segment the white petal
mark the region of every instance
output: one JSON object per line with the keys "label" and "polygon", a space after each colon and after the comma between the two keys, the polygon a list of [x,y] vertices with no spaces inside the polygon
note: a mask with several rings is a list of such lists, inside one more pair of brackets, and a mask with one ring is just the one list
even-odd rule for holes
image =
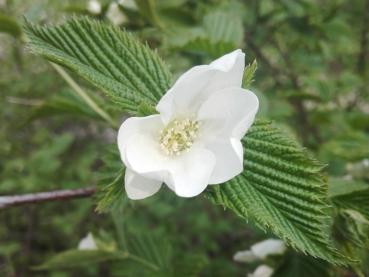
{"label": "white petal", "polygon": [[242,145],[240,141],[236,139],[214,139],[205,146],[208,149],[214,154],[216,159],[216,163],[212,174],[209,180],[209,184],[217,184],[225,182],[233,178],[239,174],[243,171],[243,150]]}
{"label": "white petal", "polygon": [[257,96],[251,91],[236,87],[232,87],[223,90],[211,96],[201,107],[198,113],[198,119],[203,127],[203,136],[205,131],[207,136],[220,137],[233,137],[239,139],[241,139],[245,134],[254,121],[259,105]]}
{"label": "white petal", "polygon": [[125,188],[127,195],[129,198],[134,200],[143,199],[152,195],[156,193],[161,187],[162,182],[144,177],[138,174],[127,168],[125,174]]}
{"label": "white petal", "polygon": [[142,135],[137,135],[130,140],[127,146],[126,155],[127,163],[130,168],[142,176],[163,182],[178,195],[184,197],[192,197],[197,195],[203,191],[206,187],[214,168],[215,162],[214,154],[208,150],[194,147],[190,148],[190,151],[177,156],[169,156],[163,153],[157,142]]}
{"label": "white petal", "polygon": [[163,126],[160,115],[151,115],[153,116],[141,117],[133,117],[129,118],[123,122],[119,129],[118,134],[117,141],[122,161],[127,165],[126,156],[126,147],[130,139],[134,136],[139,134],[143,134],[150,138],[159,136],[160,129],[164,127]]}
{"label": "white petal", "polygon": [[193,114],[195,115],[203,102],[212,94],[218,91],[231,86],[240,87],[242,83],[242,79],[244,68],[244,53],[240,50],[236,50],[214,61],[208,65],[195,66],[181,76],[167,93],[161,99],[156,108],[160,113],[164,121],[167,122],[176,114],[177,116]]}
{"label": "white petal", "polygon": [[282,240],[272,239],[268,239],[255,244],[251,247],[251,250],[255,255],[261,259],[263,259],[270,255],[279,255],[283,254],[286,250],[286,246]]}
{"label": "white petal", "polygon": [[173,158],[167,155],[160,149],[159,142],[159,138],[152,137],[144,135],[139,134],[132,137],[128,142],[126,148],[125,154],[126,154],[125,158],[127,162],[127,167],[139,174],[147,178],[153,179],[164,182],[167,180],[169,166]]}
{"label": "white petal", "polygon": [[241,87],[242,81],[245,65],[245,54],[239,49],[234,51],[223,56],[212,62],[209,66],[218,70],[225,72],[226,76],[221,77],[225,77],[222,81],[222,87],[232,86]]}
{"label": "white petal", "polygon": [[215,165],[215,156],[209,150],[198,148],[192,147],[189,152],[181,155],[171,164],[170,173],[171,171],[171,180],[168,180],[168,184],[175,192],[178,196],[185,197],[193,197],[199,194],[204,191],[208,184]]}

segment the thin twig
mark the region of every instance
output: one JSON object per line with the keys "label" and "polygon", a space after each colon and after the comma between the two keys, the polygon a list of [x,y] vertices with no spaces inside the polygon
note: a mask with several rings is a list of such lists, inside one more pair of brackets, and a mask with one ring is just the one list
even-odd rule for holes
{"label": "thin twig", "polygon": [[34,99],[22,98],[10,96],[7,96],[6,99],[6,101],[12,104],[15,104],[29,106],[33,106],[37,107],[41,106],[44,102],[43,100]]}
{"label": "thin twig", "polygon": [[[293,88],[297,91],[301,91],[302,89],[298,77],[293,70],[286,70],[279,67],[273,64],[257,45],[253,42],[248,33],[246,33],[245,37],[246,43],[254,52],[257,59],[266,64],[266,68],[272,73],[275,83],[279,87],[284,87],[284,83],[289,80]],[[318,131],[315,127],[311,125],[308,119],[306,111],[302,101],[299,99],[293,98],[289,98],[288,100],[290,104],[294,109],[297,115],[297,119],[299,122],[299,135],[304,145],[308,145],[308,139],[306,135],[306,131],[309,131],[318,143],[322,141]],[[272,41],[276,47],[285,63],[288,64],[287,68],[293,68],[289,60],[287,55],[280,49],[278,43]]]}
{"label": "thin twig", "polygon": [[54,68],[63,78],[68,84],[78,95],[80,97],[85,101],[87,105],[105,120],[114,128],[118,127],[117,126],[113,119],[104,110],[100,108],[92,98],[79,86],[63,68],[56,64],[52,63],[50,63]]}
{"label": "thin twig", "polygon": [[367,0],[365,4],[362,22],[362,26],[360,42],[360,51],[358,55],[357,62],[357,71],[361,74],[365,73],[366,65],[366,61],[368,57],[368,47],[369,41],[368,37],[369,29],[369,0]]}
{"label": "thin twig", "polygon": [[86,188],[74,189],[64,190],[60,190],[44,192],[26,194],[20,195],[4,196],[0,196],[0,209],[3,209],[15,206],[45,202],[49,201],[62,200],[67,200],[77,198],[88,197],[92,195],[96,192],[96,187],[88,187]]}

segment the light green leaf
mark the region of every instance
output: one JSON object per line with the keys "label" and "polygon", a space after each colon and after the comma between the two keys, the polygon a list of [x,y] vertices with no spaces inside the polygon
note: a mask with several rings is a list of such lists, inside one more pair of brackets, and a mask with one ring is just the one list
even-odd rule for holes
{"label": "light green leaf", "polygon": [[139,11],[145,19],[151,23],[152,25],[160,28],[162,27],[162,23],[160,21],[159,17],[157,13],[156,6],[156,1],[154,0],[135,0],[135,2],[137,6]]}
{"label": "light green leaf", "polygon": [[222,185],[212,186],[207,192],[207,196],[213,203],[222,205],[232,210],[238,215],[245,219],[250,218],[257,222],[261,227],[269,229],[284,240],[287,244],[301,251],[326,260],[333,263],[344,263],[342,258],[333,247],[329,237],[327,209],[327,186],[324,178],[320,173],[322,166],[315,160],[309,157],[307,153],[278,129],[267,122],[257,121],[243,140],[244,150],[244,173]]}
{"label": "light green leaf", "polygon": [[203,26],[206,33],[212,42],[216,43],[221,41],[225,42],[229,42],[238,47],[242,43],[243,35],[243,30],[242,23],[240,18],[229,13],[217,12],[208,13],[204,18]]}
{"label": "light green leaf", "polygon": [[124,110],[132,114],[138,114],[137,107],[143,102],[155,105],[170,85],[170,74],[156,53],[138,41],[130,34],[112,26],[85,18],[73,19],[58,27],[42,27],[26,22],[24,28],[29,40],[29,48],[34,52],[54,62],[66,67],[92,83],[102,90],[116,103]]}
{"label": "light green leaf", "polygon": [[168,241],[164,238],[157,235],[149,234],[139,234],[141,235],[134,234],[136,235],[129,238],[128,243],[128,251],[133,255],[142,259],[151,264],[153,269],[157,268],[155,269],[162,271],[168,271],[171,266],[172,250],[171,246]]}
{"label": "light green leaf", "polygon": [[340,210],[337,214],[335,218],[332,232],[340,250],[344,254],[355,258],[359,263],[351,265],[354,270],[358,273],[358,276],[365,276],[361,272],[365,267],[365,260],[366,252],[368,248],[369,244],[369,226],[368,222],[360,213],[353,210]]}
{"label": "light green leaf", "polygon": [[235,49],[235,46],[230,42],[224,42],[222,41],[215,43],[208,39],[210,38],[202,37],[198,37],[188,42],[187,43],[184,47],[184,49],[197,54],[203,54],[205,53],[211,57],[216,58]]}
{"label": "light green leaf", "polygon": [[60,92],[43,103],[39,107],[35,108],[28,119],[28,120],[32,120],[40,118],[53,116],[57,115],[61,115],[77,117],[79,116],[99,120],[100,118],[97,114],[78,97],[74,93],[69,90],[65,90]]}
{"label": "light green leaf", "polygon": [[242,83],[242,87],[244,88],[248,88],[254,80],[254,76],[257,69],[257,63],[255,59],[252,63],[247,65],[244,71],[243,79]]}
{"label": "light green leaf", "polygon": [[40,270],[67,269],[68,268],[80,267],[110,260],[115,260],[124,259],[128,257],[123,253],[103,251],[104,250],[67,250],[69,251],[62,252],[52,257],[44,263],[38,266],[33,269]]}
{"label": "light green leaf", "polygon": [[363,182],[357,181],[350,181],[339,179],[332,179],[329,185],[329,195],[332,201],[335,206],[342,209],[353,210],[359,212],[369,220],[369,184]]}
{"label": "light green leaf", "polygon": [[183,47],[185,49],[194,52],[201,53],[205,53],[215,58],[240,47],[243,39],[243,26],[240,18],[231,14],[217,11],[210,13],[204,17],[204,19],[201,31],[197,36],[190,39]]}
{"label": "light green leaf", "polygon": [[102,159],[103,165],[99,172],[100,179],[98,183],[96,196],[97,204],[96,211],[101,212],[105,212],[110,210],[117,203],[125,197],[124,186],[124,176],[125,170],[121,161],[116,145],[110,145]]}

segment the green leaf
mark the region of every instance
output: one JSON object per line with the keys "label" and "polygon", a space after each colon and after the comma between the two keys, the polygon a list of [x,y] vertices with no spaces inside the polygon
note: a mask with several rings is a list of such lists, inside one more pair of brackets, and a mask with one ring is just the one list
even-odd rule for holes
{"label": "green leaf", "polygon": [[159,270],[164,271],[168,271],[171,266],[172,250],[171,246],[168,241],[164,238],[157,235],[149,234],[139,234],[141,235],[134,234],[136,235],[129,238],[128,245],[128,251],[133,255],[137,256],[153,265],[153,268]]}
{"label": "green leaf", "polygon": [[199,273],[201,272],[208,263],[208,260],[206,256],[192,253],[189,255],[188,253],[184,253],[183,257],[178,258],[180,259],[175,259],[174,264],[174,276],[192,277],[201,276]]}
{"label": "green leaf", "polygon": [[240,18],[229,13],[219,12],[218,11],[207,14],[204,18],[201,30],[193,30],[198,32],[198,35],[194,37],[189,37],[190,40],[182,47],[185,49],[194,52],[201,53],[205,53],[215,58],[240,47],[243,39],[243,29],[242,22]]}
{"label": "green leaf", "polygon": [[263,228],[268,228],[285,241],[289,245],[303,252],[326,260],[333,263],[344,263],[343,257],[336,252],[329,237],[327,209],[327,187],[325,179],[320,173],[322,166],[282,132],[268,122],[257,121],[248,132],[243,140],[244,150],[244,173],[222,185],[214,186],[207,190],[207,197],[213,202],[230,209],[243,218],[251,218]]}
{"label": "green leaf", "polygon": [[9,34],[15,37],[20,37],[22,33],[21,27],[19,25],[16,20],[11,17],[4,15],[0,14],[0,34],[1,32]]}
{"label": "green leaf", "polygon": [[359,263],[350,265],[358,274],[358,276],[367,276],[361,273],[365,268],[366,260],[366,253],[369,246],[369,221],[364,218],[360,213],[353,210],[339,210],[335,218],[332,232],[340,252],[344,254],[354,258],[359,261]]}
{"label": "green leaf", "polygon": [[187,43],[184,47],[184,49],[194,53],[200,54],[204,54],[205,53],[211,57],[216,58],[235,49],[235,46],[230,42],[225,42],[221,41],[216,43],[212,42],[209,38],[203,37],[198,37],[188,42]]}
{"label": "green leaf", "polygon": [[170,85],[170,75],[159,56],[147,46],[142,44],[130,34],[112,26],[86,18],[72,19],[59,27],[41,27],[25,21],[24,29],[29,39],[29,47],[33,52],[42,56],[49,60],[66,67],[92,83],[102,90],[116,103],[124,110],[132,114],[138,114],[137,107],[143,102],[155,105]]}
{"label": "green leaf", "polygon": [[40,118],[53,116],[57,115],[61,115],[68,116],[70,115],[74,117],[78,116],[100,120],[100,117],[88,106],[78,97],[74,93],[69,90],[65,90],[52,97],[46,101],[41,105],[33,110],[28,120],[32,120]]}
{"label": "green leaf", "polygon": [[145,19],[151,23],[152,25],[160,28],[162,27],[162,23],[161,23],[156,10],[156,1],[154,0],[135,0],[135,2],[139,10],[139,11]]}
{"label": "green leaf", "polygon": [[349,181],[336,179],[332,179],[329,186],[329,194],[332,201],[335,206],[342,209],[353,210],[359,212],[366,217],[367,220],[369,220],[369,185],[363,182],[355,181]]}
{"label": "green leaf", "polygon": [[172,246],[165,233],[158,233],[154,232],[142,234],[137,234],[136,228],[128,233],[127,243],[128,258],[124,262],[120,261],[121,268],[117,268],[117,276],[138,276],[161,277],[166,276],[170,277],[179,276],[189,277],[194,276],[199,276],[199,273],[207,263],[207,260],[205,256],[194,253],[175,253],[172,248]]}
{"label": "green leaf", "polygon": [[248,88],[254,80],[254,76],[257,69],[257,63],[255,59],[251,64],[247,65],[244,71],[242,85],[243,88]]}
{"label": "green leaf", "polygon": [[331,277],[329,265],[325,261],[315,259],[310,257],[295,253],[291,252],[285,256],[283,263],[274,271],[273,277],[310,277],[314,276],[318,277]]}
{"label": "green leaf", "polygon": [[243,31],[242,22],[240,18],[229,13],[220,12],[216,11],[208,14],[204,17],[203,27],[211,41],[215,43],[222,41],[224,42],[228,42],[232,43],[235,47],[240,45],[242,43],[243,35]]}
{"label": "green leaf", "polygon": [[117,203],[125,197],[124,186],[124,176],[125,170],[120,158],[117,147],[116,145],[111,145],[102,159],[103,165],[99,172],[100,179],[97,188],[97,192],[95,195],[97,202],[96,211],[101,212],[106,212],[110,210]]}
{"label": "green leaf", "polygon": [[114,260],[125,259],[126,255],[123,253],[112,252],[100,250],[67,250],[69,251],[62,252],[52,257],[48,261],[38,266],[34,267],[35,270],[43,270],[62,269],[78,267],[85,266],[90,264],[94,264],[110,260]]}
{"label": "green leaf", "polygon": [[320,150],[323,155],[328,159],[332,160],[343,159],[349,161],[358,161],[367,158],[369,155],[369,150],[368,143],[369,139],[367,135],[363,133],[357,132],[348,132],[342,137],[333,139],[329,141],[322,145]]}

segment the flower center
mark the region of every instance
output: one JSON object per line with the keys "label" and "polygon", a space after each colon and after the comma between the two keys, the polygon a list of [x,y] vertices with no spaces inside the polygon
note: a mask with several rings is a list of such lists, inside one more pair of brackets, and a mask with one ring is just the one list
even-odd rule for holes
{"label": "flower center", "polygon": [[166,154],[171,156],[176,155],[180,155],[184,151],[188,150],[192,146],[195,139],[197,135],[199,127],[199,123],[197,121],[186,118],[187,119],[176,119],[170,122],[160,133],[160,147],[164,152]]}

